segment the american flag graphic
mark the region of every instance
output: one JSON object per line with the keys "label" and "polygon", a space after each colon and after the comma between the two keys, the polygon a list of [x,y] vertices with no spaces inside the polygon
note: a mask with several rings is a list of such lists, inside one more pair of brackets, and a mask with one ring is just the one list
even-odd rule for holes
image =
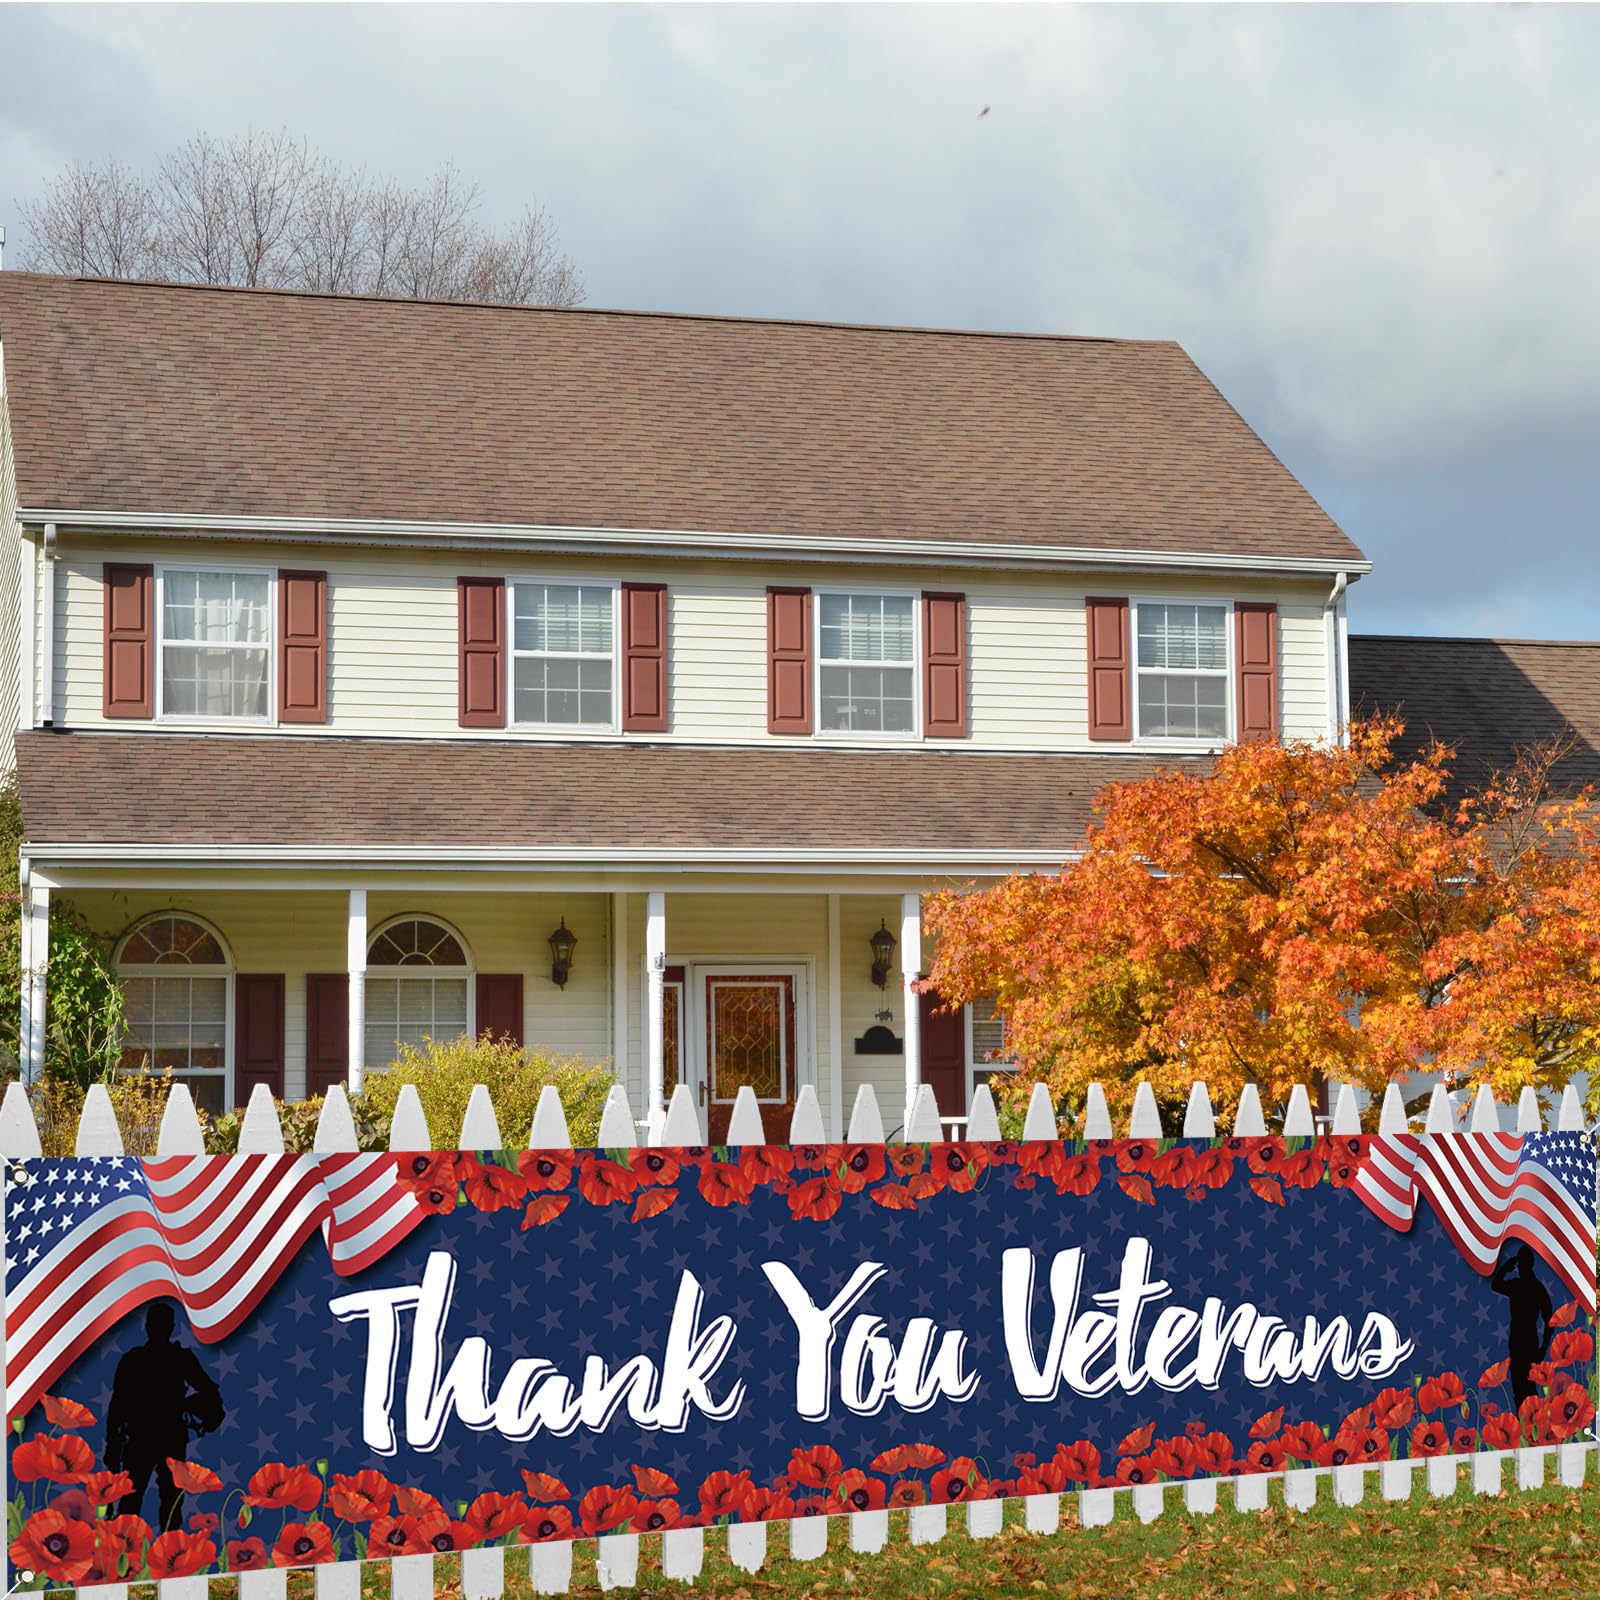
{"label": "american flag graphic", "polygon": [[162,1158],[90,1157],[28,1163],[25,1182],[7,1181],[5,1208],[5,1361],[7,1417],[24,1415],[59,1374],[106,1329],[144,1302],[169,1296],[182,1303],[197,1338],[213,1344],[241,1325],[311,1234],[321,1229],[336,1273],[349,1276],[374,1262],[405,1238],[427,1214],[398,1180],[395,1158],[388,1154],[245,1155]]}
{"label": "american flag graphic", "polygon": [[1589,1136],[1580,1131],[1518,1135],[1498,1133],[1457,1133],[1428,1136],[1402,1134],[1377,1136],[1352,1187],[1372,1212],[1400,1232],[1410,1229],[1420,1200],[1427,1200],[1464,1257],[1484,1276],[1492,1273],[1505,1242],[1515,1239],[1532,1247],[1592,1313],[1596,1304],[1596,1150]]}

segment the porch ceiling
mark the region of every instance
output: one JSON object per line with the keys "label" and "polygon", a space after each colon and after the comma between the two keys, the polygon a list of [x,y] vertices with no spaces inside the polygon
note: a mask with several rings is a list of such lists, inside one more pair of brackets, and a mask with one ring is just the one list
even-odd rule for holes
{"label": "porch ceiling", "polygon": [[992,855],[1059,860],[1079,845],[1097,793],[1108,782],[1140,777],[1182,758],[1101,754],[1037,756],[925,750],[861,751],[493,741],[356,740],[330,737],[32,732],[16,738],[24,827],[31,853],[48,855],[50,846],[137,846],[275,855],[313,848],[372,852],[542,852],[575,860],[607,855],[622,863],[675,853],[826,860],[926,857],[930,864]]}

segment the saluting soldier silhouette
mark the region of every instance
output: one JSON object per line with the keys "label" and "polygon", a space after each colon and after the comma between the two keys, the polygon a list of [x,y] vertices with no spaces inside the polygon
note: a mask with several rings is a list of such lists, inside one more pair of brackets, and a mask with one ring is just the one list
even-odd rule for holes
{"label": "saluting soldier silhouette", "polygon": [[1508,1298],[1510,1321],[1508,1343],[1509,1373],[1515,1403],[1518,1408],[1536,1389],[1529,1376],[1529,1369],[1546,1358],[1551,1334],[1550,1324],[1553,1308],[1551,1297],[1534,1272],[1535,1255],[1530,1246],[1523,1244],[1514,1252],[1507,1252],[1496,1267],[1491,1284],[1494,1291]]}
{"label": "saluting soldier silhouette", "polygon": [[189,1434],[204,1435],[219,1426],[225,1415],[220,1392],[191,1349],[173,1341],[176,1316],[169,1302],[159,1301],[150,1306],[145,1317],[146,1342],[126,1352],[117,1366],[107,1416],[106,1466],[128,1473],[134,1489],[119,1502],[118,1513],[139,1515],[152,1471],[156,1477],[159,1500],[159,1531],[178,1527],[184,1495],[174,1482],[168,1459],[186,1460]]}

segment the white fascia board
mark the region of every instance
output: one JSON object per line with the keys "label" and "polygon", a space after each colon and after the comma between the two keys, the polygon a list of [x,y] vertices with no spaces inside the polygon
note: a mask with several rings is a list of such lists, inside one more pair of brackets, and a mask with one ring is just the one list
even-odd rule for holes
{"label": "white fascia board", "polygon": [[54,521],[61,530],[107,530],[169,536],[257,539],[296,543],[341,542],[423,548],[490,550],[583,550],[593,553],[826,560],[863,564],[975,564],[1042,569],[1205,571],[1324,577],[1343,571],[1354,577],[1371,570],[1371,562],[1346,557],[1314,559],[1190,551],[1146,552],[1121,549],[1006,544],[976,541],[895,539],[863,540],[818,534],[801,536],[714,531],[454,523],[426,521],[183,514],[26,507],[18,514],[26,525]]}

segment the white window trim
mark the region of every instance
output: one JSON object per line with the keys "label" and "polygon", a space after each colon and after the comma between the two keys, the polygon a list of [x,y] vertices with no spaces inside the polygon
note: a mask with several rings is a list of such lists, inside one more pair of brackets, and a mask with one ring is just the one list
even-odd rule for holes
{"label": "white window trim", "polygon": [[[602,577],[588,577],[565,574],[526,574],[505,578],[505,704],[508,730],[533,735],[608,737],[620,734],[620,580]],[[515,645],[515,591],[518,586],[568,586],[610,589],[611,593],[611,719],[609,724],[524,722],[515,718],[515,663],[519,659],[599,660],[598,654],[576,652],[518,651]]]}
{"label": "white window trim", "polygon": [[968,1003],[962,1007],[963,1016],[966,1104],[969,1116],[977,1083],[976,1074],[981,1071],[992,1073],[1016,1070],[1015,1062],[1008,1066],[995,1062],[977,1059],[974,1046],[972,1005]]}
{"label": "white window trim", "polygon": [[[466,992],[466,1033],[475,1040],[477,1034],[476,1001],[476,962],[471,945],[456,926],[444,918],[429,912],[413,910],[395,914],[385,919],[369,932],[367,942],[369,961],[363,973],[368,980],[375,974],[383,978],[425,975],[436,977],[464,977]],[[466,966],[392,966],[372,964],[369,959],[372,945],[391,928],[399,924],[413,921],[427,923],[442,929],[456,940],[465,958]],[[365,1056],[365,1035],[370,1025],[370,1015],[363,1017],[363,1056]],[[365,1071],[382,1071],[383,1067],[371,1067],[364,1064]]]}
{"label": "white window trim", "polygon": [[[812,610],[812,677],[814,737],[824,741],[840,740],[855,743],[881,743],[902,744],[922,741],[924,737],[922,691],[923,667],[923,610],[920,591],[880,586],[827,585],[814,587]],[[909,732],[823,728],[821,676],[823,664],[821,645],[821,600],[824,595],[905,598],[912,602],[913,651],[910,663],[876,663],[891,667],[909,666],[912,677],[913,726]],[[870,662],[829,662],[830,665],[876,665]]]}
{"label": "white window trim", "polygon": [[[153,663],[155,720],[192,727],[236,728],[240,726],[277,727],[278,576],[275,568],[206,561],[174,562],[156,563],[153,625],[154,659]],[[266,577],[267,581],[267,652],[266,689],[267,711],[264,716],[239,716],[191,715],[167,712],[164,705],[164,651],[166,646],[164,592],[167,571],[213,573]],[[225,645],[220,648],[259,648],[254,646]],[[186,647],[194,642],[177,640],[173,644]]]}
{"label": "white window trim", "polygon": [[[121,954],[131,936],[150,924],[169,919],[191,922],[207,931],[216,941],[223,955],[224,996],[224,1066],[220,1076],[223,1084],[225,1109],[234,1107],[235,982],[236,966],[228,941],[209,919],[175,906],[142,915],[124,930],[113,948],[112,969],[119,981],[125,976],[138,978],[186,976],[217,976],[219,969],[214,966],[195,966],[189,963],[123,964]],[[192,1069],[179,1079],[190,1076],[213,1078],[219,1075],[207,1069]]]}
{"label": "white window trim", "polygon": [[[1235,647],[1234,601],[1186,594],[1151,593],[1130,598],[1129,636],[1128,643],[1130,674],[1130,711],[1133,743],[1165,751],[1205,753],[1236,741]],[[1196,738],[1147,734],[1141,729],[1139,713],[1139,672],[1162,673],[1186,669],[1140,668],[1138,662],[1138,609],[1147,605],[1179,605],[1219,607],[1224,611],[1225,664],[1220,674],[1224,681],[1225,729],[1220,739],[1208,737]]]}

